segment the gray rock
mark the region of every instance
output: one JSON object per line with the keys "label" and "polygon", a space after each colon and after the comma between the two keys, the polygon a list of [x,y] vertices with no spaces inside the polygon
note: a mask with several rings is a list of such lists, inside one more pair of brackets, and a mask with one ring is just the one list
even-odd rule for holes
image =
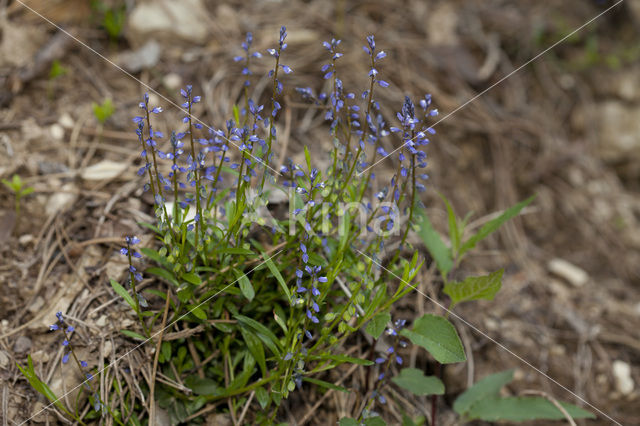
{"label": "gray rock", "polygon": [[152,39],[141,47],[135,50],[125,52],[119,55],[117,63],[130,72],[136,73],[144,69],[148,69],[154,67],[159,61],[161,53],[161,45]]}
{"label": "gray rock", "polygon": [[136,35],[151,34],[155,35],[165,34],[177,36],[187,41],[199,43],[205,42],[209,34],[207,11],[201,0],[183,0],[179,1],[171,0],[155,0],[157,1],[139,2],[129,16],[129,29]]}
{"label": "gray rock", "polygon": [[32,345],[32,343],[31,339],[25,336],[21,336],[16,339],[16,340],[13,347],[13,351],[16,353],[25,353],[29,351]]}
{"label": "gray rock", "polygon": [[630,106],[617,101],[606,101],[597,106],[596,117],[600,133],[599,144],[599,151],[605,161],[615,162],[624,161],[631,161],[640,159],[640,119],[640,106]]}

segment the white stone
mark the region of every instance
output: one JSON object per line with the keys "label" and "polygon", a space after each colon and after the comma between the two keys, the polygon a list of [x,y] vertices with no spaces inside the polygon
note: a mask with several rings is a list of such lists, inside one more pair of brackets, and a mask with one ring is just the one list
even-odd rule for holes
{"label": "white stone", "polygon": [[589,277],[587,273],[582,269],[565,260],[558,258],[554,258],[548,264],[548,268],[550,272],[564,279],[574,286],[579,287],[583,286],[588,281]]}
{"label": "white stone", "polygon": [[42,364],[49,362],[51,356],[49,352],[44,350],[38,350],[31,354],[33,362],[36,363],[44,363]]}
{"label": "white stone", "polygon": [[165,85],[167,89],[172,90],[176,90],[182,86],[182,79],[180,75],[176,73],[170,73],[166,75],[165,75],[163,79],[163,84]]}
{"label": "white stone", "polygon": [[600,133],[598,140],[599,144],[599,151],[604,160],[613,162],[618,161],[630,161],[640,158],[640,120],[637,119],[640,115],[640,107],[636,106],[630,106],[622,102],[616,101],[608,101],[598,105],[596,118]]}
{"label": "white stone", "polygon": [[19,241],[20,245],[25,246],[34,241],[34,236],[30,234],[24,234],[19,237]]}
{"label": "white stone", "polygon": [[133,73],[137,73],[144,69],[149,69],[155,66],[159,61],[161,54],[161,47],[159,43],[152,39],[151,39],[141,47],[137,49],[124,52],[118,56],[117,63],[128,71]]}
{"label": "white stone", "polygon": [[5,369],[6,369],[9,364],[9,357],[5,351],[1,350],[0,351],[0,368]]}
{"label": "white stone", "polygon": [[112,355],[113,347],[111,341],[106,340],[103,347],[102,355],[104,358],[108,358]]}
{"label": "white stone", "polygon": [[106,315],[102,315],[95,321],[95,325],[98,327],[105,327],[107,323],[107,317]]}
{"label": "white stone", "polygon": [[37,313],[43,307],[45,303],[44,299],[40,296],[39,295],[29,307],[28,310],[33,313]]}
{"label": "white stone", "polygon": [[63,139],[65,135],[65,130],[64,128],[61,124],[55,123],[54,124],[50,126],[49,131],[51,135],[52,138],[59,141]]}
{"label": "white stone", "polygon": [[103,160],[84,169],[81,173],[81,177],[85,180],[96,181],[112,179],[124,172],[127,167],[127,164],[120,162],[116,162],[108,160]]}
{"label": "white stone", "polygon": [[634,384],[633,380],[631,376],[631,368],[629,364],[623,361],[619,360],[615,360],[612,366],[612,370],[615,381],[616,388],[620,393],[624,395],[628,395],[632,392],[634,388]]}
{"label": "white stone", "polygon": [[72,183],[68,183],[62,186],[62,191],[54,194],[50,196],[47,202],[45,207],[45,211],[47,215],[51,216],[69,207],[74,203],[77,198],[77,194],[75,192],[76,188]]}
{"label": "white stone", "polygon": [[183,0],[179,1],[171,0],[158,0],[151,2],[138,2],[129,17],[129,27],[135,32],[143,34],[172,34],[186,40],[199,43],[205,42],[209,33],[207,11],[201,0]]}
{"label": "white stone", "polygon": [[63,128],[70,129],[74,128],[75,122],[71,116],[66,112],[60,116],[58,122]]}

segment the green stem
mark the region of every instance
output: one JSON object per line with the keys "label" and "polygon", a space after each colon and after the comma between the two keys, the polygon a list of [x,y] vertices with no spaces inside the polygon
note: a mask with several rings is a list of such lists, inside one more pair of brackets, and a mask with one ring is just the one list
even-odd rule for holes
{"label": "green stem", "polygon": [[[265,161],[265,168],[263,171],[260,187],[260,194],[264,187],[267,172],[270,162],[269,157],[271,153],[272,145],[272,131],[274,124],[275,118],[272,114],[270,121],[269,132],[267,139],[267,146],[268,144],[267,152],[265,156],[263,156],[263,161]],[[277,95],[277,79],[279,64],[280,53],[281,53],[279,48],[276,58],[276,64],[274,70],[272,90],[272,113],[275,108],[275,98]]]}
{"label": "green stem", "polygon": [[192,104],[191,93],[188,93],[188,103],[189,131],[192,161],[194,165],[193,170],[194,176],[196,183],[196,213],[198,219],[195,224],[195,237],[194,246],[196,254],[198,253],[199,236],[200,224],[202,220],[200,197],[201,197],[200,186],[200,177],[198,160],[195,153],[195,145],[193,137],[193,131],[191,109]]}
{"label": "green stem", "polygon": [[[131,286],[133,293],[133,298],[136,306],[135,310],[145,333],[149,338],[149,332],[147,328],[143,318],[135,285],[136,280],[135,279],[135,274],[131,270],[129,271],[130,275]],[[132,266],[131,249],[130,245],[131,244],[127,243],[127,255],[130,268]]]}

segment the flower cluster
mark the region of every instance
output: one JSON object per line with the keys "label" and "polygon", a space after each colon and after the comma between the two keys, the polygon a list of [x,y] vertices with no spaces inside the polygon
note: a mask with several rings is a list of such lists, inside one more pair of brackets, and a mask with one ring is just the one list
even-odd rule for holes
{"label": "flower cluster", "polygon": [[370,397],[372,403],[377,399],[382,404],[386,404],[386,398],[379,392],[382,386],[388,370],[394,361],[397,365],[403,365],[403,359],[397,352],[397,345],[403,348],[407,346],[407,343],[399,338],[399,331],[406,325],[406,320],[402,319],[397,319],[392,325],[385,330],[385,334],[393,338],[393,342],[391,346],[389,346],[383,355],[376,357],[375,364],[381,366],[382,371],[379,372],[376,381],[375,387]]}
{"label": "flower cluster", "polygon": [[[429,143],[428,135],[432,135],[436,133],[434,129],[425,123],[425,119],[436,116],[438,113],[437,109],[431,109],[431,95],[426,95],[419,104],[423,111],[423,117],[421,118],[416,115],[414,104],[408,96],[406,97],[401,111],[396,114],[401,127],[390,126],[390,131],[396,133],[402,133],[402,144],[398,156],[400,163],[400,174],[403,178],[407,178],[410,172],[409,167],[414,168],[422,168],[426,167],[426,153],[419,149]],[[410,165],[406,164],[407,157],[405,156],[404,149],[405,145],[410,155]],[[417,183],[415,188],[420,191],[424,191],[424,185]],[[393,197],[396,202],[399,198],[399,194],[395,192]],[[428,175],[420,174],[419,178],[426,180]]]}
{"label": "flower cluster", "polygon": [[[144,111],[144,115],[134,117],[132,121],[138,125],[136,133],[142,146],[141,157],[145,158],[145,165],[138,170],[138,175],[142,175],[146,171],[148,172],[150,181],[148,185],[145,185],[145,190],[151,188],[156,205],[161,205],[163,201],[162,190],[159,183],[165,179],[157,170],[156,155],[163,157],[165,154],[158,150],[156,141],[164,136],[162,132],[158,131],[154,131],[151,125],[150,114],[158,114],[163,111],[161,107],[149,108],[149,95],[145,92],[142,102],[139,103],[139,108]],[[151,169],[153,165],[156,177],[154,181]],[[147,128],[147,137],[144,135],[145,121]],[[149,153],[151,153],[152,162],[149,161]]]}
{"label": "flower cluster", "polygon": [[[251,32],[247,32],[245,41],[241,43],[242,48],[245,52],[245,56],[236,56],[232,59],[236,62],[244,61],[244,65],[241,74],[245,76],[249,76],[253,74],[250,69],[250,62],[251,58],[261,58],[262,56],[260,52],[251,52],[250,50],[253,40],[253,36]],[[251,84],[247,77],[244,83],[244,86],[247,87]]]}
{"label": "flower cluster", "polygon": [[[304,264],[303,269],[296,269],[296,291],[299,295],[306,294],[306,316],[312,323],[317,324],[319,320],[316,315],[319,313],[320,309],[316,299],[321,294],[317,287],[319,283],[327,283],[327,277],[318,275],[321,273],[321,267],[308,265],[309,258],[306,245],[300,242],[300,250],[302,254],[301,258]],[[303,286],[303,278],[307,274],[307,285],[311,287],[310,292],[309,289]],[[308,330],[304,330],[307,337],[311,339],[311,335]],[[297,303],[304,303],[304,299],[299,299]]]}
{"label": "flower cluster", "polygon": [[[373,82],[378,84],[382,87],[388,87],[389,83],[384,80],[378,79],[378,71],[375,67],[375,64],[380,60],[386,57],[386,53],[384,51],[380,51],[376,53],[376,46],[373,34],[366,37],[367,41],[367,45],[363,46],[363,50],[370,56],[371,60],[371,66],[368,75],[373,78]],[[369,94],[369,91],[365,91],[362,96],[364,100]]]}
{"label": "flower cluster", "polygon": [[[273,78],[273,84],[271,102],[271,115],[272,119],[269,120],[269,138],[267,144],[266,153],[263,159],[268,164],[270,160],[273,140],[276,136],[276,128],[273,120],[276,116],[278,112],[282,107],[277,98],[282,92],[283,87],[282,83],[278,78],[278,72],[281,67],[284,74],[289,74],[294,71],[288,66],[280,63],[281,53],[287,48],[287,44],[285,41],[287,34],[286,27],[282,26],[280,30],[279,43],[277,48],[273,48],[267,49],[267,53],[275,58],[275,67],[269,71],[268,76]],[[262,185],[264,185],[264,181],[266,176],[266,172],[262,179]]]}
{"label": "flower cluster", "polygon": [[86,370],[88,368],[88,364],[86,361],[78,359],[71,343],[71,333],[75,331],[75,328],[71,325],[66,325],[62,312],[56,312],[57,323],[50,325],[49,328],[52,331],[59,331],[63,333],[63,337],[62,346],[65,347],[65,352],[62,359],[62,364],[67,364],[71,355],[74,360],[77,367],[83,375],[87,379],[84,383],[84,387],[91,392],[94,410],[99,412],[102,406],[98,391],[93,389],[93,387],[90,382],[93,381],[94,377],[92,373]]}
{"label": "flower cluster", "polygon": [[143,296],[139,293],[135,292],[135,287],[136,283],[142,281],[143,277],[142,275],[133,264],[133,258],[142,259],[142,254],[131,247],[141,242],[137,236],[125,236],[126,247],[122,247],[119,251],[121,255],[127,256],[129,267],[128,265],[129,277],[129,283],[136,295],[139,305],[143,307],[147,307],[147,303]]}

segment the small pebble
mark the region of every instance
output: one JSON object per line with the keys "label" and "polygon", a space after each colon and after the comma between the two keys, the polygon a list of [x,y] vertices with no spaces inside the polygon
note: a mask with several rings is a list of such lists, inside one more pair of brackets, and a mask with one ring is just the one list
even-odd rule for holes
{"label": "small pebble", "polygon": [[180,75],[176,73],[168,73],[163,79],[163,83],[166,87],[167,89],[172,90],[176,90],[182,86],[182,79]]}
{"label": "small pebble", "polygon": [[32,242],[34,240],[34,236],[30,234],[24,234],[19,237],[19,241],[20,245],[25,246]]}
{"label": "small pebble", "polygon": [[46,351],[42,350],[38,350],[31,355],[34,362],[35,363],[45,363],[49,361],[50,359],[50,354]]}
{"label": "small pebble", "polygon": [[106,315],[102,315],[96,320],[95,325],[98,327],[105,327],[107,323],[107,317]]}
{"label": "small pebble", "polygon": [[13,351],[16,353],[23,353],[28,352],[32,345],[32,343],[31,339],[25,336],[21,336],[16,339],[16,341],[13,347]]}
{"label": "small pebble", "polygon": [[634,384],[633,380],[631,376],[631,368],[629,364],[623,361],[619,360],[614,360],[612,367],[616,388],[622,395],[628,395],[632,392],[634,388]]}
{"label": "small pebble", "polygon": [[63,139],[65,135],[65,131],[62,125],[56,123],[52,125],[51,125],[49,129],[52,138],[59,141]]}
{"label": "small pebble", "polygon": [[108,358],[112,355],[113,347],[112,343],[109,341],[105,341],[102,354],[104,358]]}
{"label": "small pebble", "polygon": [[29,307],[28,310],[33,313],[37,313],[43,307],[45,303],[44,299],[40,296],[39,295]]}
{"label": "small pebble", "polygon": [[583,286],[588,281],[589,277],[587,273],[582,269],[565,260],[558,258],[554,258],[548,264],[548,268],[550,272],[564,279],[574,286],[579,287]]}
{"label": "small pebble", "polygon": [[60,117],[58,121],[59,124],[63,127],[67,129],[71,129],[74,127],[75,123],[73,119],[69,114],[65,112]]}
{"label": "small pebble", "polygon": [[8,354],[4,351],[0,350],[0,368],[5,369],[8,367],[9,363],[9,358]]}

